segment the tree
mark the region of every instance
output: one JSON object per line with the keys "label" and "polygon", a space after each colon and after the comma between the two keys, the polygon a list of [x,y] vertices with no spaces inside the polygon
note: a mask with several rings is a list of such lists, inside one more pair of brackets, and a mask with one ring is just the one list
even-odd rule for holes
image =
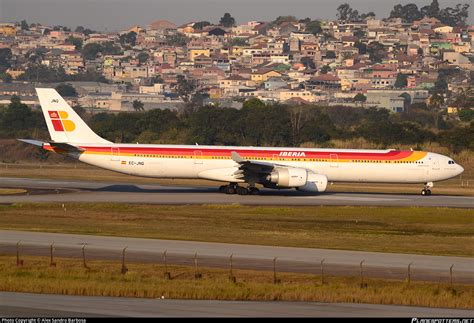
{"label": "tree", "polygon": [[11,66],[10,63],[10,61],[12,57],[12,52],[10,48],[0,48],[0,71],[1,71],[3,67],[5,69]]}
{"label": "tree", "polygon": [[326,52],[326,56],[325,57],[329,59],[335,59],[336,57],[336,53],[334,51],[330,50]]}
{"label": "tree", "polygon": [[398,73],[397,76],[394,86],[396,88],[405,88],[407,85],[407,81],[408,75],[400,73]]}
{"label": "tree", "polygon": [[186,46],[188,39],[185,35],[178,33],[175,34],[166,36],[166,41],[167,45],[171,46],[175,46],[182,47]]}
{"label": "tree", "polygon": [[357,102],[363,103],[366,102],[367,98],[364,94],[360,93],[359,93],[355,95],[353,99],[356,103]]}
{"label": "tree", "polygon": [[327,74],[330,70],[331,72],[331,67],[330,69],[329,65],[324,65],[321,69],[321,74]]}
{"label": "tree", "polygon": [[82,39],[71,36],[70,35],[66,41],[66,43],[69,43],[74,45],[76,50],[81,50],[82,48],[83,43]]}
{"label": "tree", "polygon": [[231,27],[235,25],[235,19],[229,14],[231,13],[225,13],[223,17],[220,19],[219,24],[224,27]]}
{"label": "tree", "polygon": [[145,52],[140,52],[137,56],[138,59],[140,63],[146,63],[149,58],[149,54]]}
{"label": "tree", "polygon": [[12,76],[10,74],[6,73],[0,73],[0,79],[5,83],[11,83],[12,81]]}
{"label": "tree", "polygon": [[432,3],[429,5],[425,6],[420,9],[420,11],[423,16],[432,17],[436,18],[439,17],[440,8],[439,5],[438,0],[432,0]]}
{"label": "tree", "polygon": [[405,21],[409,23],[411,23],[414,21],[419,20],[423,17],[422,13],[418,10],[418,8],[416,4],[412,4],[402,5],[399,4],[395,6],[391,12],[389,18],[400,18]]}
{"label": "tree", "polygon": [[263,108],[266,106],[264,102],[257,98],[249,98],[251,99],[247,99],[243,104],[243,108],[249,109],[254,108]]}
{"label": "tree", "polygon": [[469,10],[470,4],[457,4],[454,8],[448,7],[439,11],[438,19],[443,23],[452,26],[465,26],[469,14]]}
{"label": "tree", "polygon": [[228,41],[226,45],[229,47],[238,46],[248,46],[249,44],[247,39],[238,37],[234,37]]}
{"label": "tree", "polygon": [[132,103],[133,109],[137,112],[144,111],[144,104],[139,100],[134,100]]}
{"label": "tree", "polygon": [[338,20],[345,21],[349,21],[351,22],[360,20],[360,17],[358,11],[351,8],[349,4],[345,3],[346,4],[341,4],[337,9],[338,12],[336,16]]}
{"label": "tree", "polygon": [[320,34],[322,31],[321,25],[320,21],[317,20],[311,21],[305,25],[305,31],[314,35]]}
{"label": "tree", "polygon": [[369,53],[369,58],[372,62],[377,63],[383,62],[382,61],[385,56],[385,53],[384,46],[378,42],[373,42],[369,44],[367,48],[367,52]]}
{"label": "tree", "polygon": [[91,60],[95,59],[102,50],[102,46],[100,44],[96,43],[88,43],[83,47],[82,52],[83,57],[87,60]]}
{"label": "tree", "polygon": [[201,22],[197,22],[193,24],[193,28],[197,30],[202,30],[204,27],[212,25],[211,24],[211,23],[207,21],[199,21]]}
{"label": "tree", "polygon": [[461,121],[465,122],[469,122],[474,121],[474,110],[466,108],[465,109],[461,109],[458,114]]}
{"label": "tree", "polygon": [[82,26],[77,26],[75,30],[75,32],[80,33],[84,33],[85,28]]}
{"label": "tree", "polygon": [[57,85],[55,89],[61,96],[68,97],[77,97],[78,95],[77,91],[75,89],[71,84],[67,83],[62,83],[58,85]]}
{"label": "tree", "polygon": [[189,103],[194,95],[196,90],[196,86],[194,82],[186,79],[184,75],[178,75],[177,78],[177,93],[180,98],[186,103]]}
{"label": "tree", "polygon": [[27,22],[25,21],[27,20],[22,20],[21,23],[21,30],[29,30],[29,26]]}
{"label": "tree", "polygon": [[119,36],[120,44],[121,42],[122,46],[127,45],[132,46],[132,47],[136,45],[136,41],[137,35],[135,32],[131,31],[132,32],[125,33]]}
{"label": "tree", "polygon": [[303,57],[301,58],[301,62],[306,68],[307,69],[315,69],[316,67],[315,63],[314,62],[313,58],[309,57]]}
{"label": "tree", "polygon": [[358,40],[358,41],[354,43],[354,47],[358,48],[359,52],[359,54],[363,55],[367,53],[367,45],[365,43]]}

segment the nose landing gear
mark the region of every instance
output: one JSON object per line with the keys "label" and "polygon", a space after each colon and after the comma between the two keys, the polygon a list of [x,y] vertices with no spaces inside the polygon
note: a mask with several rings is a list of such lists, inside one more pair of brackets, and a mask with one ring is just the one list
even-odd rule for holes
{"label": "nose landing gear", "polygon": [[421,194],[423,196],[428,196],[432,194],[431,189],[434,185],[433,182],[428,182],[424,184],[424,188],[422,189]]}

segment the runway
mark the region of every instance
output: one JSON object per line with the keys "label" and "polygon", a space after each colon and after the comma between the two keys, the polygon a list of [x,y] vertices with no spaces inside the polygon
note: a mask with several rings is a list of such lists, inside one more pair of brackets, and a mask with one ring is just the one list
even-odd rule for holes
{"label": "runway", "polygon": [[0,203],[51,202],[67,203],[80,202],[125,203],[156,204],[231,204],[236,203],[244,205],[287,205],[300,206],[323,205],[354,206],[402,206],[474,208],[474,196],[457,196],[439,195],[425,196],[409,194],[361,193],[337,193],[331,192],[319,194],[307,194],[291,190],[262,190],[259,196],[249,196],[229,195],[218,193],[217,188],[197,187],[185,187],[123,183],[105,183],[89,181],[71,181],[0,177],[0,186],[5,187],[29,189],[29,194],[0,196]]}
{"label": "runway", "polygon": [[5,317],[96,317],[100,316],[123,317],[437,317],[472,317],[474,311],[466,310],[431,308],[404,306],[362,304],[334,303],[288,302],[263,302],[229,301],[190,300],[148,299],[102,297],[17,293],[0,292],[0,313]]}
{"label": "runway", "polygon": [[229,268],[229,257],[232,253],[234,268],[265,270],[273,270],[273,258],[277,257],[277,271],[302,272],[316,274],[321,272],[320,262],[324,259],[324,269],[327,275],[360,276],[360,262],[364,260],[363,266],[364,276],[404,280],[407,275],[407,267],[411,262],[411,279],[416,280],[425,280],[449,282],[449,268],[454,265],[453,282],[474,284],[474,259],[465,257],[414,255],[410,254],[384,253],[306,248],[283,247],[216,243],[188,241],[97,236],[0,230],[0,253],[16,254],[16,243],[21,240],[21,254],[28,254],[49,256],[49,246],[54,240],[56,257],[82,257],[81,247],[86,244],[87,259],[109,259],[120,260],[122,248],[127,247],[127,261],[151,263],[162,263],[162,254],[166,249],[168,263],[194,265],[194,254],[197,253],[200,266]]}

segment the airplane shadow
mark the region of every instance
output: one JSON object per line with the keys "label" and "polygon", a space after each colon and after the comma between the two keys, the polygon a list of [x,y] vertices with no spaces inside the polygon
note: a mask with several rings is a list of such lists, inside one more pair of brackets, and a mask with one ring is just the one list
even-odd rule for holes
{"label": "airplane shadow", "polygon": [[[136,185],[129,184],[125,185],[118,184],[106,186],[96,189],[87,189],[87,191],[96,192],[109,192],[132,193],[170,193],[177,194],[202,193],[213,194],[218,193],[218,187],[171,187],[149,188],[142,188]],[[367,195],[386,196],[391,195],[414,196],[418,196],[418,194],[409,193],[389,192],[331,192],[318,193],[304,192],[293,190],[281,190],[261,189],[259,195],[262,196],[280,196],[284,197],[301,196],[321,196],[344,195],[354,196],[361,195]]]}

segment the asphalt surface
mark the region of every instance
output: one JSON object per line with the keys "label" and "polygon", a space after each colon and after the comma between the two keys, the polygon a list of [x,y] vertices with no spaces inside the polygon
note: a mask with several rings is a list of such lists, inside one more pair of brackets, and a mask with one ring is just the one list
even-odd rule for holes
{"label": "asphalt surface", "polygon": [[449,269],[453,264],[453,283],[474,283],[474,259],[465,257],[437,256],[320,249],[231,244],[187,241],[97,236],[0,230],[0,254],[16,254],[16,243],[20,241],[20,254],[50,256],[50,244],[54,241],[55,257],[82,257],[82,248],[85,243],[86,259],[106,259],[121,260],[123,248],[127,247],[126,254],[126,262],[163,263],[163,251],[167,251],[167,263],[172,264],[194,265],[194,256],[197,252],[199,266],[206,266],[222,268],[229,268],[229,258],[232,253],[234,268],[263,270],[273,270],[273,259],[277,256],[276,267],[278,272],[300,272],[321,274],[321,262],[324,258],[324,275],[360,276],[360,262],[363,261],[363,273],[365,277],[376,277],[404,280],[407,276],[408,266],[411,262],[411,279],[448,282],[450,278]]}
{"label": "asphalt surface", "polygon": [[249,196],[229,195],[218,193],[217,188],[189,187],[179,187],[124,183],[106,183],[87,181],[71,181],[0,177],[0,187],[27,188],[30,192],[24,195],[18,195],[0,196],[0,203],[47,202],[97,202],[153,204],[228,204],[237,203],[245,205],[322,205],[385,206],[420,206],[474,208],[474,197],[438,195],[424,196],[412,194],[356,193],[338,193],[330,192],[319,194],[310,194],[289,190],[262,190],[259,196]]}
{"label": "asphalt surface", "polygon": [[133,317],[418,317],[437,317],[470,317],[474,316],[474,310],[464,310],[415,307],[407,306],[378,305],[364,304],[330,303],[292,302],[264,302],[230,301],[182,300],[158,299],[119,298],[109,297],[74,296],[0,292],[0,313],[5,317],[81,317],[94,316]]}

